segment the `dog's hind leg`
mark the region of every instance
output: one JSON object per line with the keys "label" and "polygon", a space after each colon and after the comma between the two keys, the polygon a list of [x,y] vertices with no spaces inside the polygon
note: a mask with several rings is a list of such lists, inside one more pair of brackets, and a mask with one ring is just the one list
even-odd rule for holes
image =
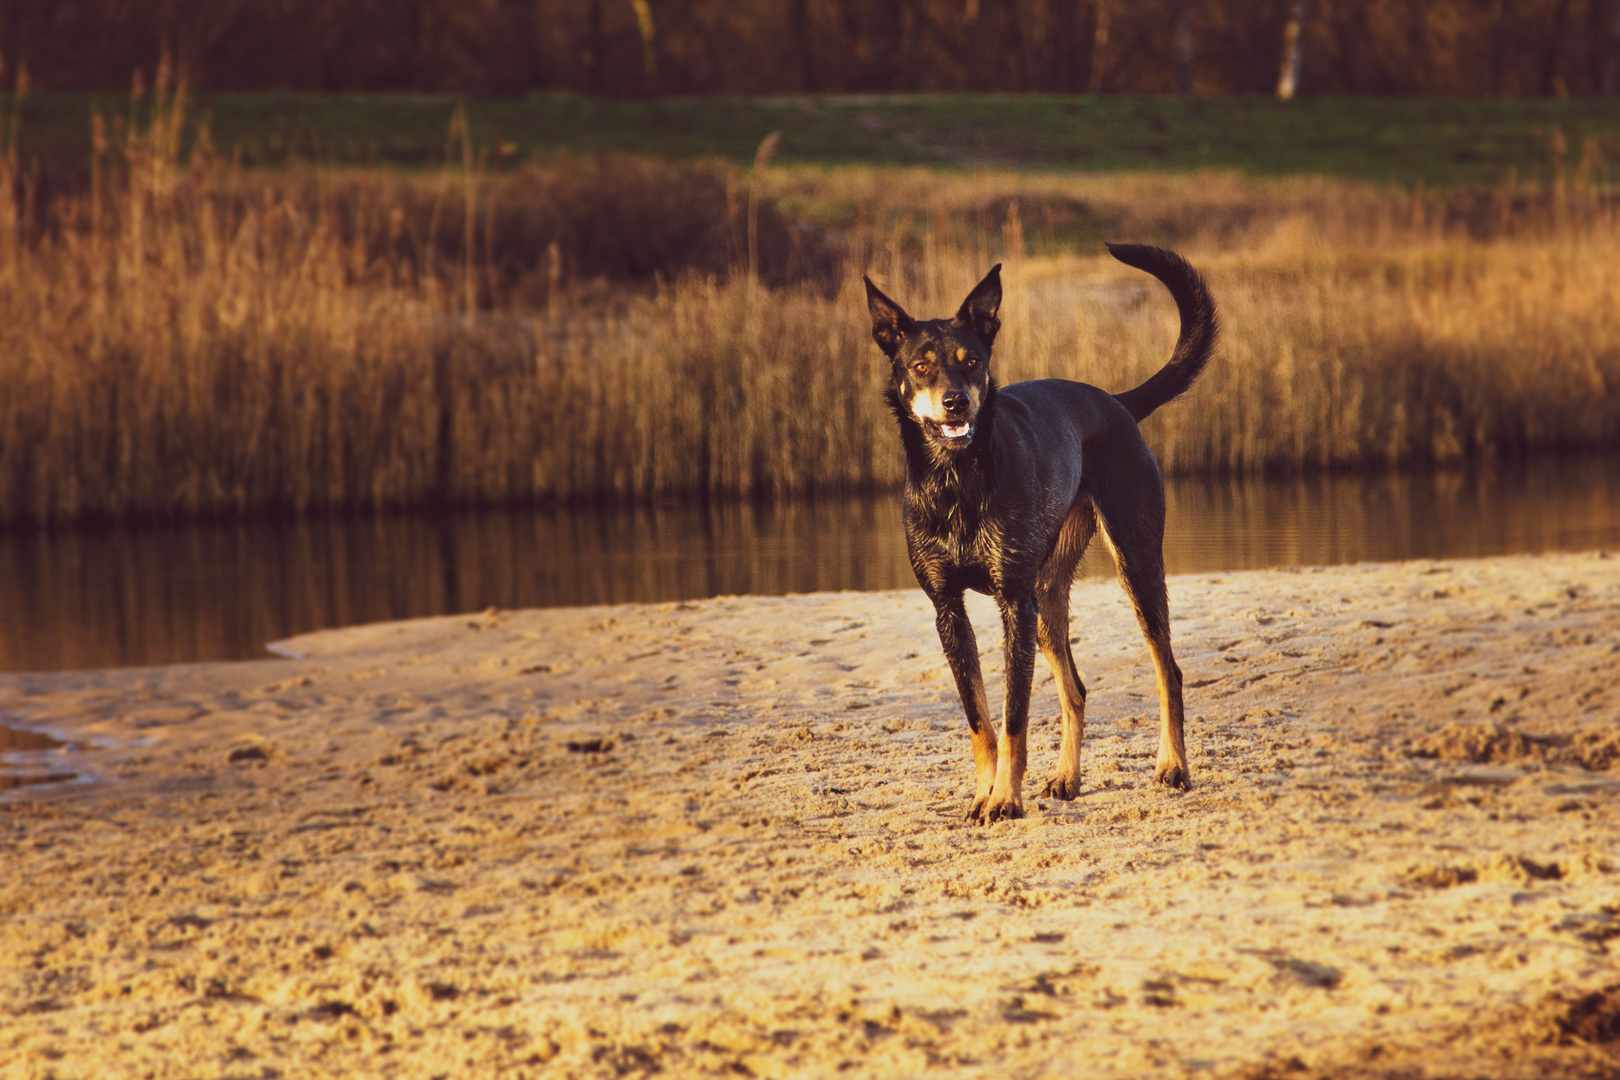
{"label": "dog's hind leg", "polygon": [[1121,582],[1133,605],[1156,667],[1161,720],[1155,779],[1160,784],[1184,790],[1191,786],[1185,747],[1182,675],[1171,648],[1170,622],[1162,550],[1165,509],[1162,482],[1155,464],[1148,458],[1130,471],[1134,476],[1110,475],[1110,484],[1093,492],[1105,536],[1118,566]]}
{"label": "dog's hind leg", "polygon": [[1042,651],[1058,685],[1062,715],[1061,741],[1057,767],[1042,793],[1044,797],[1072,800],[1079,795],[1081,783],[1080,751],[1083,743],[1086,691],[1073,659],[1069,641],[1069,614],[1070,592],[1075,571],[1095,531],[1096,517],[1092,503],[1082,500],[1071,512],[1063,526],[1052,554],[1042,568],[1037,588],[1038,623],[1037,636]]}
{"label": "dog's hind leg", "polygon": [[997,776],[997,742],[981,672],[975,634],[963,603],[963,595],[959,592],[951,596],[935,597],[936,626],[944,653],[954,676],[970,729],[976,773],[976,794],[968,815],[971,820],[983,819]]}
{"label": "dog's hind leg", "polygon": [[1155,775],[1155,782],[1184,791],[1191,786],[1185,746],[1182,674],[1173,656],[1167,595],[1162,568],[1127,576],[1127,585],[1155,663],[1161,720]]}

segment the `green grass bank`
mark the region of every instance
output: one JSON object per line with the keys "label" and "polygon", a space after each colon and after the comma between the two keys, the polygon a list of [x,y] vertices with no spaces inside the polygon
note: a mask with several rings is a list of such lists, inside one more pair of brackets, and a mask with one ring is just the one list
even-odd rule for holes
{"label": "green grass bank", "polygon": [[[1498,183],[1512,170],[1522,179],[1548,178],[1559,169],[1597,168],[1620,156],[1620,103],[1608,99],[1488,100],[1440,98],[1306,98],[1283,104],[1266,97],[1055,95],[906,95],[618,100],[559,94],[516,99],[463,99],[441,95],[322,95],[318,94],[203,94],[195,103],[218,149],[252,167],[274,167],[296,160],[333,165],[433,166],[446,160],[448,127],[458,106],[468,111],[475,145],[496,161],[516,162],[537,152],[618,150],[681,158],[712,157],[747,163],[765,134],[781,132],[778,159],[784,163],[914,165],[1118,172],[1222,170],[1258,176],[1312,174],[1405,185],[1451,186]],[[142,111],[125,96],[57,93],[25,96],[20,104],[0,98],[5,111],[18,110],[20,156],[69,170],[88,160],[91,111],[114,117]]]}

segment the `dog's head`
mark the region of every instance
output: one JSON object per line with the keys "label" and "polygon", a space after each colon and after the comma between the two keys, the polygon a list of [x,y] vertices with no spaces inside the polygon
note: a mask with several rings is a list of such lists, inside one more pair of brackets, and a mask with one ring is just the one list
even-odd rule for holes
{"label": "dog's head", "polygon": [[979,414],[989,390],[989,363],[993,341],[1000,326],[998,315],[1002,294],[998,263],[965,299],[954,318],[917,322],[865,278],[874,339],[893,365],[893,390],[899,407],[909,412],[920,424],[928,440],[944,449],[960,449],[970,444]]}

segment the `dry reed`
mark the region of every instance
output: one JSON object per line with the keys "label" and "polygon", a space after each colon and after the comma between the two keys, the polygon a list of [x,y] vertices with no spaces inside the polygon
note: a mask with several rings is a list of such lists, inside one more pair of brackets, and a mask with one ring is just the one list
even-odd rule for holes
{"label": "dry reed", "polygon": [[146,127],[100,126],[90,189],[38,208],[13,155],[0,168],[0,518],[15,523],[620,497],[761,495],[885,488],[901,478],[896,440],[879,398],[884,366],[871,343],[858,276],[868,270],[918,315],[947,314],[992,259],[1006,261],[1005,332],[995,355],[1001,381],[1060,376],[1124,390],[1164,362],[1175,330],[1174,310],[1155,283],[1106,259],[1067,251],[1094,232],[1180,244],[1208,274],[1229,328],[1221,352],[1195,393],[1145,426],[1165,468],[1175,472],[1403,465],[1616,444],[1620,426],[1609,390],[1620,380],[1620,230],[1596,181],[1439,199],[1320,180],[1258,181],[1225,176],[1097,178],[795,168],[759,175],[761,289],[747,281],[743,183],[725,168],[634,159],[554,160],[498,175],[468,153],[439,174],[243,172],[211,158],[206,144],[182,161],[177,105]]}

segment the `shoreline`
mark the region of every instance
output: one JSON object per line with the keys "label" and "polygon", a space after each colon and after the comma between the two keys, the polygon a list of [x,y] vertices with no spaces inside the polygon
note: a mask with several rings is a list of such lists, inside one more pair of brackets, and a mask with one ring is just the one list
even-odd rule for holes
{"label": "shoreline", "polygon": [[[1619,916],[1620,560],[1587,553],[1178,575],[1169,582],[1195,789],[1178,796],[1150,784],[1158,714],[1147,650],[1116,583],[1082,579],[1070,606],[1076,659],[1090,692],[1082,796],[1070,804],[1034,798],[1055,755],[1057,700],[1045,663],[1037,663],[1025,819],[981,829],[963,821],[973,782],[966,728],[920,592],[828,593],[451,616],[312,633],[279,644],[300,658],[0,677],[0,716],[86,740],[105,783],[14,789],[0,801],[0,1059],[6,1076],[457,1074],[596,1076],[712,1073],[1182,1076],[1611,1075],[1620,1061]],[[972,598],[990,697],[999,697],[1000,642],[988,600]]]}

